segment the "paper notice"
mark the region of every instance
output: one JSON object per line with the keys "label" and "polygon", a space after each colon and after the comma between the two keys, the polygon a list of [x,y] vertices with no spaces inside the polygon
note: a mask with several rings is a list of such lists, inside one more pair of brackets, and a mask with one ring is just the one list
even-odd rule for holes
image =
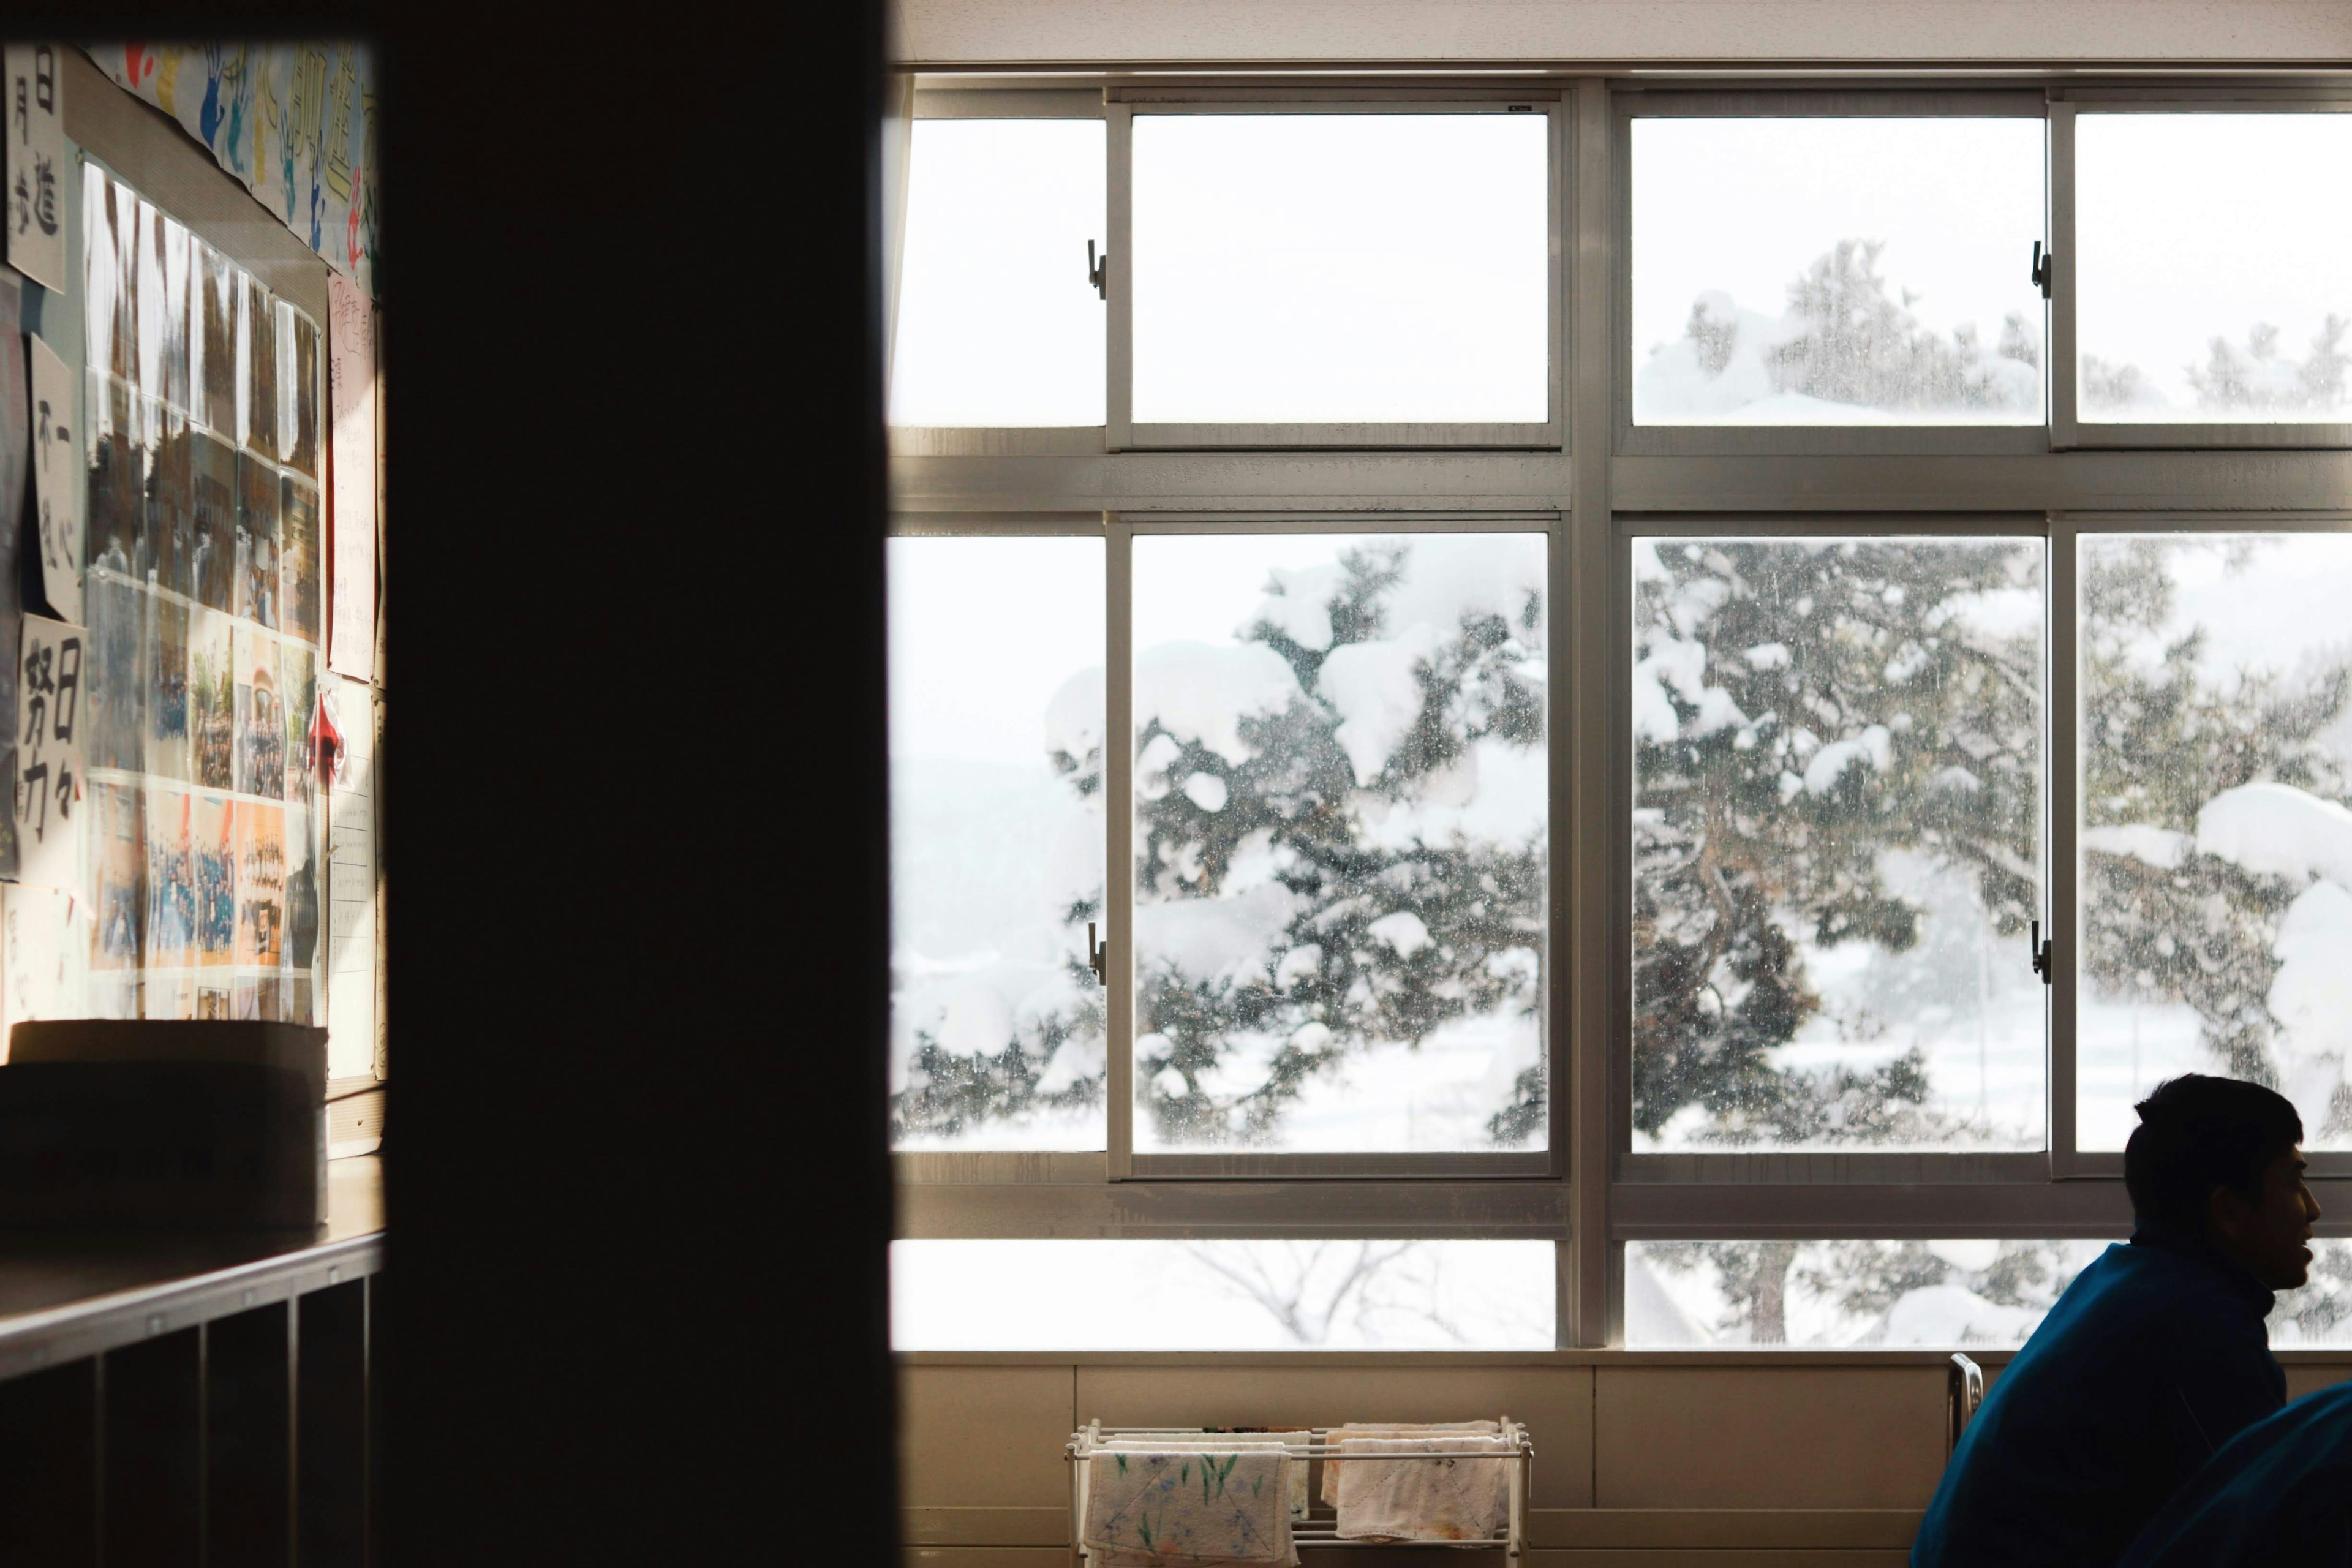
{"label": "paper notice", "polygon": [[5,1029],[24,1021],[87,1016],[84,995],[90,938],[87,921],[88,905],[68,890],[19,885],[0,886],[0,1060],[5,1060]]}
{"label": "paper notice", "polygon": [[374,837],[374,730],[372,689],[366,682],[330,675],[320,682],[331,722],[342,738],[329,785],[328,865],[327,891],[329,1078],[362,1077],[374,1071],[375,1044],[377,885]]}
{"label": "paper notice", "polygon": [[82,745],[80,718],[87,634],[83,627],[29,615],[24,616],[18,672],[14,814],[19,849],[18,879],[24,883],[66,888],[77,885],[79,864],[76,832],[82,795]]}
{"label": "paper notice", "polygon": [[74,374],[44,341],[30,338],[34,476],[43,591],[50,608],[67,621],[79,623],[83,619],[81,564],[84,552],[85,484],[79,447],[75,436]]}
{"label": "paper notice", "polygon": [[330,339],[331,608],[328,664],[332,671],[366,681],[373,676],[377,461],[373,308],[358,289],[337,273],[329,276]]}
{"label": "paper notice", "polygon": [[11,44],[0,58],[0,74],[5,74],[6,164],[6,260],[20,272],[51,290],[64,291],[67,274],[64,195],[59,184],[67,174],[62,114],[59,46],[46,44]]}

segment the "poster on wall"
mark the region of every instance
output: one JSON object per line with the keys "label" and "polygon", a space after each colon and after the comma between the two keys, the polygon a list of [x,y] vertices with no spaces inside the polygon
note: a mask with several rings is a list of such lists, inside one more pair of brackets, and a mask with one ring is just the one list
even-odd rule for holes
{"label": "poster on wall", "polygon": [[373,675],[376,510],[376,415],[373,309],[357,289],[338,276],[329,276],[330,494],[331,559],[329,667],[335,672],[363,681]]}
{"label": "poster on wall", "polygon": [[84,542],[84,477],[81,451],[75,436],[74,374],[43,340],[32,338],[31,346],[32,450],[42,586],[49,608],[63,620],[78,623],[82,619],[81,574]]}
{"label": "poster on wall", "polygon": [[0,55],[0,73],[5,77],[6,210],[6,259],[16,270],[53,291],[66,289],[67,263],[64,194],[59,186],[67,173],[58,46],[47,44],[11,44]]}
{"label": "poster on wall", "polygon": [[328,41],[169,44],[141,42],[89,47],[89,57],[119,86],[172,116],[303,242],[370,298],[377,297],[376,104],[373,51],[363,43]]}
{"label": "poster on wall", "polygon": [[87,638],[86,628],[28,614],[22,617],[22,646],[18,666],[13,816],[19,853],[19,880],[48,887],[72,888],[79,870],[77,822],[84,793],[81,720]]}

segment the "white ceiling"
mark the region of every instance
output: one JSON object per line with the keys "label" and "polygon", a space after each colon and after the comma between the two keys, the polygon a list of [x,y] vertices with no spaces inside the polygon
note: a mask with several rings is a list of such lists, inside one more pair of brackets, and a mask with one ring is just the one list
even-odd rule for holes
{"label": "white ceiling", "polygon": [[2249,64],[2352,65],[2352,0],[893,0],[897,58],[919,67],[1381,63],[1675,63],[1720,62]]}

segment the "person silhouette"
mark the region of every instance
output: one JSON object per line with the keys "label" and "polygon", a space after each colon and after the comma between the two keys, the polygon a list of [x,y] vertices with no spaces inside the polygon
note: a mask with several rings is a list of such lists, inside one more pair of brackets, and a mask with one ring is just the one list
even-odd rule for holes
{"label": "person silhouette", "polygon": [[2237,1434],[2285,1405],[2284,1374],[2268,1349],[2264,1322],[2277,1291],[2305,1283],[2318,1206],[2304,1180],[2301,1121],[2289,1100],[2255,1083],[2187,1074],[2163,1083],[2137,1108],[2142,1121],[2126,1145],[2126,1181],[2137,1218],[2130,1242],[2111,1247],[2075,1279],[1994,1386],[1956,1447],[1913,1545],[1913,1567],[2098,1568],[2114,1563],[2180,1486]]}

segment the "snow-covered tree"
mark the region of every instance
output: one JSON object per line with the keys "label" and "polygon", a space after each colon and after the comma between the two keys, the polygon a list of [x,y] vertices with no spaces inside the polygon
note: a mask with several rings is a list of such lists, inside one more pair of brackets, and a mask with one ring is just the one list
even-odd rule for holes
{"label": "snow-covered tree", "polygon": [[[1139,650],[1135,663],[1138,1108],[1167,1143],[1246,1145],[1277,1141],[1287,1109],[1370,1048],[1415,1045],[1447,1025],[1476,1017],[1512,1019],[1530,1046],[1538,1037],[1548,868],[1540,787],[1519,790],[1526,822],[1498,828],[1481,801],[1541,776],[1544,727],[1542,551],[1538,541],[1516,539],[1506,552],[1464,535],[1349,547],[1329,566],[1273,573],[1260,608],[1230,645],[1183,643]],[[1103,1005],[1081,958],[1071,957],[1066,1005],[1008,1023],[1002,1049],[974,1053],[919,1032],[906,1089],[893,1098],[894,1131],[941,1133],[1101,1097],[1103,1070],[1067,1071],[1068,1043],[1100,1037]],[[1052,763],[1081,799],[1098,799],[1104,776],[1098,704],[1061,703]],[[1533,1047],[1499,1087],[1485,1135],[1498,1146],[1522,1145],[1544,1127],[1545,1070]],[[1074,931],[1102,917],[1099,888],[1066,911]]]}
{"label": "snow-covered tree", "polygon": [[[2219,335],[2210,338],[2204,360],[2181,367],[2199,408],[2227,416],[2321,420],[2340,417],[2352,397],[2352,320],[2331,312],[2310,341],[2308,356],[2300,360],[2281,353],[2281,329],[2268,322],[2252,323],[2242,344]],[[2161,408],[2166,401],[2137,365],[2084,355],[2078,394],[2084,411],[2118,417]]]}
{"label": "snow-covered tree", "polygon": [[[2145,539],[2113,542],[2085,552],[2082,576],[2082,732],[2085,923],[2084,978],[2103,994],[2146,1003],[2185,1003],[2196,1012],[2218,1070],[2274,1082],[2269,1048],[2277,1025],[2264,1002],[2279,966],[2273,950],[2279,920],[2299,889],[2285,877],[2257,874],[2221,855],[2200,852],[2196,841],[2200,815],[2219,795],[2260,780],[2335,798],[2347,793],[2343,767],[2318,740],[2352,698],[2352,671],[2340,662],[2291,677],[2272,671],[2244,670],[2226,692],[2199,678],[2206,637],[2195,629],[2166,647],[2152,666],[2142,651],[2171,618],[2174,595],[2166,558],[2182,545]],[[2207,548],[2246,552],[2250,545],[2217,542]]]}
{"label": "snow-covered tree", "polygon": [[1998,541],[1727,541],[1657,545],[1637,574],[1633,737],[1636,748],[1633,1126],[1654,1137],[1680,1114],[1690,1135],[1707,1142],[1937,1142],[1960,1131],[1947,1113],[1930,1111],[1923,1064],[1916,1052],[1869,1070],[1785,1071],[1774,1057],[1822,1007],[1801,957],[1801,938],[1823,950],[1862,942],[1899,953],[1919,939],[1919,908],[1888,888],[1883,862],[1892,851],[1913,850],[1968,872],[1994,926],[2020,935],[2038,910],[2040,655],[2038,628],[2000,633],[1973,612],[1988,596],[2034,593],[2039,552]]}
{"label": "snow-covered tree", "polygon": [[1644,418],[1724,417],[1768,403],[1790,419],[1833,416],[1838,410],[1868,409],[1875,414],[1968,418],[2002,412],[2030,416],[2042,404],[2040,323],[2020,310],[2005,315],[1996,342],[1988,347],[1976,325],[1962,322],[1945,334],[1918,321],[1909,292],[1898,294],[1878,266],[1884,241],[1840,239],[1789,285],[1784,309],[1775,315],[1746,307],[1718,290],[1695,300],[1682,340],[1657,345],[1637,371],[1634,390],[1637,411]]}

